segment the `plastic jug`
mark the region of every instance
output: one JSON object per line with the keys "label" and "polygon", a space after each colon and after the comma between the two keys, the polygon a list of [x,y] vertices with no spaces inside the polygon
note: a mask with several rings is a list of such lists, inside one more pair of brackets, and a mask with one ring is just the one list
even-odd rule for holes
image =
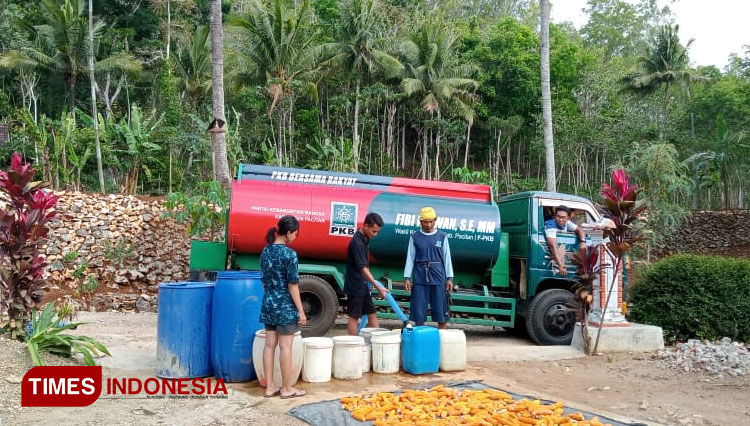
{"label": "plastic jug", "polygon": [[422,326],[410,327],[403,328],[402,341],[402,356],[403,370],[411,374],[428,374],[437,372],[440,365],[440,337],[438,329],[430,326]]}

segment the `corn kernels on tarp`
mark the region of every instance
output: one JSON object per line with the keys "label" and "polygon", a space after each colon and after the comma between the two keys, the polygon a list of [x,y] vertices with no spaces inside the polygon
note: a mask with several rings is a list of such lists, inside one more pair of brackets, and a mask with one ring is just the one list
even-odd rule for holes
{"label": "corn kernels on tarp", "polygon": [[444,384],[421,384],[419,389],[384,392],[368,395],[355,395],[339,399],[301,405],[290,410],[289,414],[314,426],[411,425],[426,425],[433,426],[461,424],[490,426],[499,425],[511,426],[516,425],[524,426],[531,425],[545,426],[558,425],[587,425],[638,426],[642,423],[627,423],[589,412],[566,407],[560,402],[541,400],[528,396],[516,394],[488,386],[480,382],[461,382]]}

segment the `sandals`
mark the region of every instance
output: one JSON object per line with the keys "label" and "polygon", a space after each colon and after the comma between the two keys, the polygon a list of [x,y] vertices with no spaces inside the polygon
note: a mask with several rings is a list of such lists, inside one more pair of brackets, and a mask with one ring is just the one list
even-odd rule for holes
{"label": "sandals", "polygon": [[278,389],[278,390],[271,394],[264,394],[263,398],[270,398],[278,396],[282,395],[281,394],[281,389]]}
{"label": "sandals", "polygon": [[306,391],[304,390],[299,389],[295,389],[293,393],[288,395],[284,395],[282,394],[280,395],[280,399],[288,399],[302,397],[306,395]]}

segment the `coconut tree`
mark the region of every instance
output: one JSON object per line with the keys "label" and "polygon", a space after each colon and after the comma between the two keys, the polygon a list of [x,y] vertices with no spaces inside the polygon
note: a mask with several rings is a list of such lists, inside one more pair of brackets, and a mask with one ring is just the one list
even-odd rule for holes
{"label": "coconut tree", "polygon": [[549,0],[540,0],[541,17],[540,32],[541,55],[540,60],[542,103],[542,113],[545,154],[547,190],[551,192],[556,191],[555,158],[552,118],[550,81],[549,46],[549,21],[550,5]]}
{"label": "coconut tree", "polygon": [[211,47],[210,30],[208,26],[202,25],[198,25],[194,33],[191,42],[185,45],[182,49],[177,52],[177,58],[175,70],[180,79],[180,83],[182,86],[181,98],[187,98],[196,107],[211,88]]}
{"label": "coconut tree", "polygon": [[696,81],[710,81],[710,78],[694,75],[688,68],[689,63],[688,50],[694,40],[690,39],[684,47],[680,42],[678,34],[679,25],[664,25],[659,28],[646,50],[645,55],[638,59],[638,68],[624,77],[621,81],[624,90],[639,95],[649,95],[658,91],[663,87],[662,101],[659,128],[659,140],[663,139],[668,116],[668,109],[672,87],[676,84],[686,85]]}
{"label": "coconut tree", "polygon": [[319,56],[323,58],[322,66],[326,68],[344,70],[354,77],[355,87],[354,119],[352,133],[352,140],[354,142],[355,172],[358,168],[360,143],[359,134],[360,89],[363,78],[380,72],[386,76],[393,76],[403,70],[403,66],[400,61],[383,49],[384,40],[381,36],[381,19],[378,13],[378,3],[374,0],[348,0],[343,8],[341,19],[341,30],[339,42],[326,43],[318,47],[317,51]]}
{"label": "coconut tree", "polygon": [[227,159],[226,135],[223,125],[226,121],[224,110],[225,106],[224,99],[224,34],[222,20],[221,0],[211,0],[210,5],[211,58],[212,64],[212,98],[213,122],[217,124],[212,129],[211,136],[213,157],[214,179],[221,183],[224,188],[230,188],[232,180]]}
{"label": "coconut tree", "polygon": [[[74,113],[75,109],[75,93],[77,81],[89,71],[88,55],[92,45],[88,38],[89,31],[85,0],[42,0],[42,25],[34,25],[31,19],[20,20],[19,24],[35,38],[44,41],[41,45],[28,46],[21,49],[10,51],[0,57],[0,66],[15,69],[33,68],[48,71],[64,76],[69,91],[68,96],[69,110]],[[94,71],[99,72],[110,70],[119,70],[127,72],[138,72],[142,66],[128,54],[122,53],[99,59],[94,64]],[[91,29],[94,46],[101,37],[105,29],[105,23],[100,20],[94,20]],[[40,46],[47,46],[46,50]]]}
{"label": "coconut tree", "polygon": [[265,85],[271,100],[268,112],[269,116],[277,111],[277,161],[281,164],[284,157],[286,134],[289,138],[289,146],[292,147],[291,132],[285,131],[285,124],[288,119],[291,124],[291,113],[294,106],[286,105],[285,99],[292,99],[296,89],[317,95],[316,86],[304,78],[315,66],[313,47],[314,35],[307,32],[304,25],[310,11],[310,1],[305,0],[293,10],[287,8],[282,0],[274,0],[268,9],[258,0],[250,0],[247,15],[233,18],[228,21],[229,30],[233,32],[236,38],[231,48],[238,67],[247,71],[238,72],[236,76],[240,81]]}
{"label": "coconut tree", "polygon": [[[407,59],[405,66],[405,76],[401,82],[401,88],[406,96],[418,102],[420,107],[432,118],[436,116],[439,122],[443,116],[455,115],[462,118],[470,125],[473,121],[474,114],[473,107],[476,97],[475,92],[479,83],[473,78],[478,72],[478,68],[470,64],[461,64],[456,61],[455,52],[458,36],[441,22],[427,22],[405,43],[403,51]],[[439,125],[434,139],[435,151],[435,179],[440,177],[440,156],[441,130]],[[426,178],[427,145],[423,141],[422,154],[423,158],[422,177]]]}

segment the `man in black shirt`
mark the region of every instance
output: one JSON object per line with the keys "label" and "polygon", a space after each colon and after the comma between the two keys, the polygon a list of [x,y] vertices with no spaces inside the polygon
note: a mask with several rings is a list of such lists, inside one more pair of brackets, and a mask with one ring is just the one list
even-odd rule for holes
{"label": "man in black shirt", "polygon": [[369,269],[369,241],[377,235],[383,226],[383,219],[378,213],[367,213],[363,225],[355,234],[348,247],[344,291],[347,296],[348,328],[348,335],[357,335],[359,321],[363,315],[368,315],[368,326],[375,327],[379,326],[374,305],[368,283],[372,284],[384,299],[386,290],[377,284]]}

